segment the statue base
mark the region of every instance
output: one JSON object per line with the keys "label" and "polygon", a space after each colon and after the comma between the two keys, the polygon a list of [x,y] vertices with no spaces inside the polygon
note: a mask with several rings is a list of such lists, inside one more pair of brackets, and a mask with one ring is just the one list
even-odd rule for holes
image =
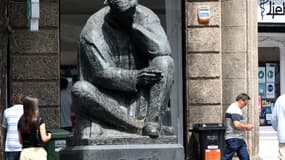
{"label": "statue base", "polygon": [[68,139],[67,140],[67,145],[70,146],[83,146],[102,145],[122,145],[143,144],[176,144],[177,138],[176,136],[163,136],[156,138],[153,139],[148,137],[149,136],[144,136],[134,135],[136,136],[128,137],[121,136],[115,137],[103,137],[93,138],[89,138],[75,139],[78,137],[71,137]]}
{"label": "statue base", "polygon": [[60,152],[60,159],[77,160],[184,160],[184,150],[182,145],[178,144],[130,144],[128,145],[98,145],[76,146],[69,146]]}

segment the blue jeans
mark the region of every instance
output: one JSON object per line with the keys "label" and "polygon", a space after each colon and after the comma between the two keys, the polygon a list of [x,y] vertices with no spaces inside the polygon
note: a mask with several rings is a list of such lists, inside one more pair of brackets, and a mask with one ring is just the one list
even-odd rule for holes
{"label": "blue jeans", "polygon": [[20,151],[18,152],[5,152],[5,160],[19,160],[20,156]]}
{"label": "blue jeans", "polygon": [[247,146],[244,140],[236,138],[232,138],[227,140],[226,141],[226,147],[224,153],[222,157],[222,160],[231,160],[235,152],[236,152],[240,160],[250,160],[247,148]]}

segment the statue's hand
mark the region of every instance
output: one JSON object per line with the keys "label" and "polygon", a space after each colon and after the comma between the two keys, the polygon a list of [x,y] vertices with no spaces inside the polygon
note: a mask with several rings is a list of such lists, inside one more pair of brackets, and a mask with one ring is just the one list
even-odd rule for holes
{"label": "statue's hand", "polygon": [[163,78],[162,73],[161,71],[155,68],[143,68],[145,69],[140,70],[137,75],[137,86],[146,86],[151,85],[159,81]]}

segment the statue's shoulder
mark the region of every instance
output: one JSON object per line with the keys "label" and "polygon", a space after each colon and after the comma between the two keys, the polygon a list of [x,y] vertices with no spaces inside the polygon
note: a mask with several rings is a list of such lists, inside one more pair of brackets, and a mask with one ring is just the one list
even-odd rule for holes
{"label": "statue's shoulder", "polygon": [[107,14],[109,13],[110,9],[108,6],[106,6],[95,13],[89,17],[81,32],[80,37],[80,39],[84,39],[90,42],[102,36],[102,27],[104,23],[104,20]]}
{"label": "statue's shoulder", "polygon": [[160,20],[158,16],[150,9],[142,5],[138,5],[136,9],[136,21],[140,21],[146,23],[160,23]]}
{"label": "statue's shoulder", "polygon": [[110,8],[107,6],[99,10],[89,17],[87,21],[85,26],[94,25],[99,24],[97,25],[102,25],[104,21],[105,16],[110,12]]}

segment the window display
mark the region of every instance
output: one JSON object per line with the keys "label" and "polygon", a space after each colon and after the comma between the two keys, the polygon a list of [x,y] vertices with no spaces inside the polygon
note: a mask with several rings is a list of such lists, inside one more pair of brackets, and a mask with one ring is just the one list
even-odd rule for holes
{"label": "window display", "polygon": [[263,64],[259,64],[259,71],[258,75],[259,79],[259,95],[261,99],[260,118],[260,125],[271,125],[271,120],[272,110],[274,106],[274,103],[277,98],[280,94],[280,90],[279,67],[279,63],[267,63]]}

